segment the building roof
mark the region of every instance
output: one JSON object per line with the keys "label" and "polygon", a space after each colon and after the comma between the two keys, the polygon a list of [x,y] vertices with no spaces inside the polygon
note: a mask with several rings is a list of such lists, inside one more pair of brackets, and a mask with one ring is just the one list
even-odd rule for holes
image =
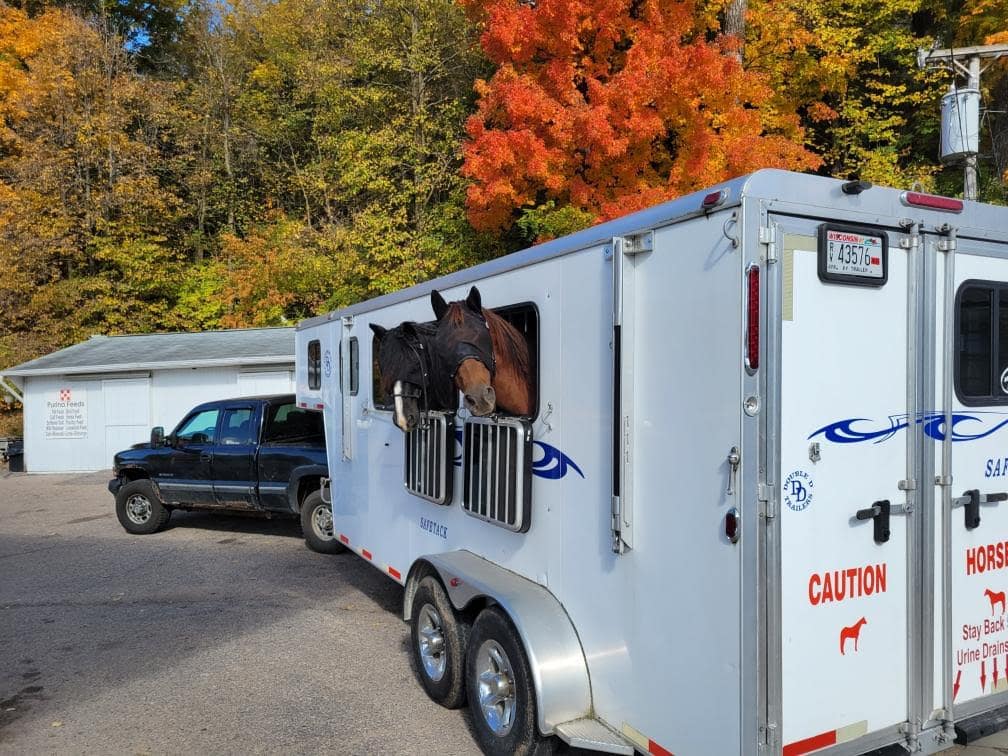
{"label": "building roof", "polygon": [[204,367],[288,364],[293,363],[295,349],[294,328],[264,328],[185,333],[149,334],[118,336],[93,336],[88,340],[11,368],[0,370],[0,375],[10,377],[124,372],[140,370]]}

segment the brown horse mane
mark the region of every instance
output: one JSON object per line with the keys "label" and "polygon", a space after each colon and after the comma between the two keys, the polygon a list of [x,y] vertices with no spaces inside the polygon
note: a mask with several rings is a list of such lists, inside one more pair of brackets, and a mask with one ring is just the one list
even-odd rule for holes
{"label": "brown horse mane", "polygon": [[524,338],[520,332],[506,320],[489,309],[483,309],[483,314],[490,332],[492,343],[500,349],[503,356],[519,375],[531,382],[528,347]]}

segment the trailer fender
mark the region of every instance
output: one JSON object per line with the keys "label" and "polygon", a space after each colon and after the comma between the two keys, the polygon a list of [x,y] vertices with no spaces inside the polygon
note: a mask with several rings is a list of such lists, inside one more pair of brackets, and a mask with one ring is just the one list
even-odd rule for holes
{"label": "trailer fender", "polygon": [[408,620],[415,586],[424,576],[433,572],[439,576],[454,607],[460,611],[479,599],[490,599],[507,613],[518,632],[528,658],[537,699],[538,727],[543,735],[552,735],[556,726],[567,721],[591,715],[591,688],[586,659],[574,626],[560,602],[545,587],[465,550],[420,557],[413,567],[407,583],[404,605],[404,619]]}

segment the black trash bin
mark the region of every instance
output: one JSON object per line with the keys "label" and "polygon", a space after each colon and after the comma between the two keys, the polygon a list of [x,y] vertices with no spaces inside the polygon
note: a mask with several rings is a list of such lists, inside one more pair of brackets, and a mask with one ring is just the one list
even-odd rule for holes
{"label": "black trash bin", "polygon": [[16,440],[9,443],[7,450],[8,464],[8,468],[10,472],[24,472],[23,440]]}

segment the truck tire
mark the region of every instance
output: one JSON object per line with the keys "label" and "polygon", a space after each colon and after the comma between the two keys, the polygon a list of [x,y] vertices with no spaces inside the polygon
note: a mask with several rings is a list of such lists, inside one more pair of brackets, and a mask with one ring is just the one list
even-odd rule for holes
{"label": "truck tire", "polygon": [[124,484],[116,494],[116,512],[119,522],[126,531],[132,534],[152,534],[162,529],[169,520],[171,511],[161,503],[150,480],[140,479]]}
{"label": "truck tire", "polygon": [[337,539],[333,526],[331,505],[323,501],[320,490],[315,490],[308,494],[302,503],[300,517],[302,532],[306,544],[310,549],[319,553],[330,554],[342,553],[347,548]]}
{"label": "truck tire", "polygon": [[412,601],[411,616],[411,650],[416,671],[422,685],[430,698],[437,703],[449,709],[459,708],[465,703],[466,695],[464,671],[466,650],[469,636],[469,627],[455,612],[440,582],[432,576],[427,576],[419,582]]}
{"label": "truck tire", "polygon": [[545,738],[538,732],[535,694],[528,662],[522,643],[508,616],[496,606],[481,611],[472,627],[466,658],[467,692],[473,726],[481,749],[488,754],[513,754],[521,756],[537,756],[553,752],[555,744],[554,738]]}

